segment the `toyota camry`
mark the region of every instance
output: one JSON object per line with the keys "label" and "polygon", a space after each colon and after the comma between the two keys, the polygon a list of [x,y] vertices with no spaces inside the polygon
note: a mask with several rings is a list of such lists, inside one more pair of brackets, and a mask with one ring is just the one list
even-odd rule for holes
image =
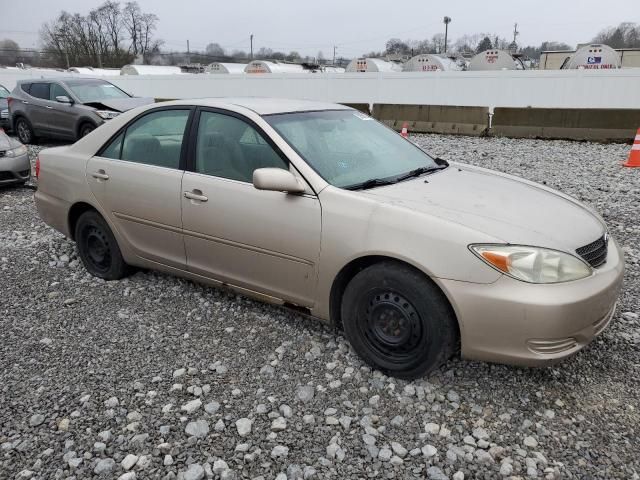
{"label": "toyota camry", "polygon": [[391,375],[407,378],[423,376],[459,352],[465,358],[529,366],[544,365],[576,353],[602,332],[612,319],[624,269],[623,255],[599,214],[567,195],[513,176],[434,157],[370,117],[346,106],[295,100],[246,98],[185,100],[145,106],[121,114],[72,145],[42,150],[37,161],[38,189],[35,197],[41,219],[75,241],[88,272],[106,280],[118,280],[140,266],[227,288],[310,315],[341,328],[356,352],[369,364]]}

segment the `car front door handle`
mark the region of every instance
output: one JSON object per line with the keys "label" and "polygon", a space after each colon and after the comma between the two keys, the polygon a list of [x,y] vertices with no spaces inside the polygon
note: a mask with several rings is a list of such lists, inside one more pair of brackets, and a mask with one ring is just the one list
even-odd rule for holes
{"label": "car front door handle", "polygon": [[99,170],[98,172],[94,172],[92,173],[92,177],[100,180],[105,180],[105,181],[109,179],[109,175],[106,174],[104,170]]}
{"label": "car front door handle", "polygon": [[27,101],[22,101],[23,104],[27,104],[28,106],[29,102]]}
{"label": "car front door handle", "polygon": [[195,190],[190,192],[189,191],[185,191],[184,193],[184,197],[191,200],[194,200],[202,202],[207,202],[209,198],[202,194],[202,192],[198,190]]}
{"label": "car front door handle", "polygon": [[47,105],[46,108],[48,109],[52,109],[53,107]]}

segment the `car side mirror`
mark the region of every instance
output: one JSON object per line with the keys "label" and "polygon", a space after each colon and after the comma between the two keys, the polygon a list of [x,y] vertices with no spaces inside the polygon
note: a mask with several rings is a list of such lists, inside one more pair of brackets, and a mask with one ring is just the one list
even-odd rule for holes
{"label": "car side mirror", "polygon": [[260,190],[286,192],[289,193],[301,193],[305,191],[305,187],[294,174],[287,170],[279,168],[261,168],[255,170],[253,173],[253,184],[256,189]]}
{"label": "car side mirror", "polygon": [[71,99],[68,96],[64,95],[60,95],[62,96],[57,96],[55,97],[57,102],[67,104],[71,104],[73,103]]}

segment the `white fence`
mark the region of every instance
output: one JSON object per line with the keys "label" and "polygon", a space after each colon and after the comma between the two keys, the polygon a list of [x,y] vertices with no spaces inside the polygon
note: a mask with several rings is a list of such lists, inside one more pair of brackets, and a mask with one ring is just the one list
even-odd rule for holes
{"label": "white fence", "polygon": [[[525,71],[409,73],[279,74],[233,75],[129,76],[111,77],[107,79],[134,95],[158,98],[187,98],[233,96],[262,96],[303,99],[347,103],[380,103],[504,107],[593,108],[625,108],[640,109],[640,69],[609,71],[574,70],[570,71]],[[19,78],[42,77],[42,70],[33,75],[27,70],[0,70],[0,83],[11,89]],[[70,74],[52,72],[57,76]]]}

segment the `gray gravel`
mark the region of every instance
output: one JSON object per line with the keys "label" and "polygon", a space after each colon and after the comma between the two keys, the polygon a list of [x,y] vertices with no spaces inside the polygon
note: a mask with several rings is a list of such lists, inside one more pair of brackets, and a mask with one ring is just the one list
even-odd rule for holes
{"label": "gray gravel", "polygon": [[409,383],[389,378],[364,366],[342,337],[320,324],[240,296],[152,272],[140,272],[126,280],[107,283],[88,276],[80,264],[73,244],[43,224],[37,216],[30,189],[4,189],[0,194],[0,478],[234,479],[407,478],[455,479],[532,478],[604,478],[638,479],[640,471],[640,363],[638,321],[640,310],[640,171],[620,168],[629,146],[549,141],[493,139],[417,135],[414,139],[442,157],[494,168],[550,185],[587,202],[601,212],[626,252],[628,269],[618,311],[611,327],[579,355],[551,369],[524,369],[455,360],[429,378]]}

